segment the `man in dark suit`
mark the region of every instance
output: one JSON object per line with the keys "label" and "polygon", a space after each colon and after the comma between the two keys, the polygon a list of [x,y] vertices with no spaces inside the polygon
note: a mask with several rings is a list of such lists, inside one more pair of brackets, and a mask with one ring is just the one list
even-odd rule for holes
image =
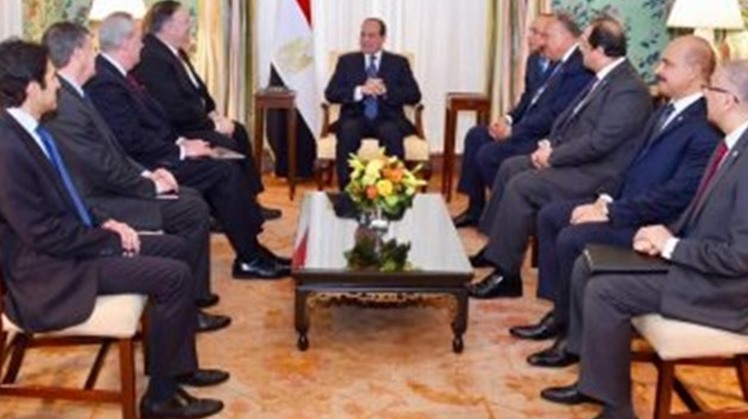
{"label": "man in dark suit", "polygon": [[377,138],[388,155],[404,158],[404,138],[414,133],[416,129],[404,114],[403,106],[417,104],[421,99],[421,94],[406,57],[384,51],[382,47],[386,37],[386,25],[382,20],[375,18],[367,18],[362,24],[359,43],[362,51],[343,55],[339,58],[334,72],[325,91],[326,100],[332,103],[342,104],[340,117],[333,128],[337,135],[336,156],[336,170],[341,190],[348,184],[350,170],[348,163],[349,155],[357,152],[364,137]]}
{"label": "man in dark suit", "polygon": [[626,58],[626,39],[623,28],[616,20],[607,17],[595,19],[585,30],[580,43],[585,66],[597,74],[590,83],[555,121],[548,140],[541,140],[536,151],[531,156],[518,156],[507,160],[502,164],[494,184],[489,204],[484,212],[479,228],[490,237],[487,246],[471,259],[474,265],[489,265],[496,269],[479,282],[468,286],[470,295],[476,298],[515,297],[522,295],[522,282],[519,274],[530,235],[534,227],[536,213],[545,205],[555,200],[566,199],[580,199],[591,195],[599,189],[614,190],[642,142],[635,134],[649,117],[652,105],[648,89]]}
{"label": "man in dark suit", "polygon": [[648,139],[628,169],[619,193],[613,196],[602,194],[596,200],[562,201],[546,205],[538,214],[539,268],[539,297],[554,300],[555,308],[536,325],[515,327],[509,330],[516,337],[530,339],[543,339],[560,335],[552,347],[529,357],[527,362],[541,366],[562,366],[574,361],[573,357],[566,357],[562,349],[565,345],[565,331],[568,324],[571,274],[574,262],[588,243],[600,243],[630,247],[637,229],[644,225],[673,222],[686,207],[695,193],[710,154],[721,136],[706,119],[706,104],[703,98],[702,86],[708,83],[714,68],[715,59],[710,45],[699,37],[687,36],[675,39],[666,48],[656,69],[659,93],[671,100],[652,115],[643,133]]}
{"label": "man in dark suit", "polygon": [[567,404],[576,404],[593,400],[604,404],[602,418],[628,419],[634,417],[631,399],[630,354],[631,317],[657,312],[663,316],[748,335],[748,314],[744,308],[748,297],[748,153],[748,61],[735,61],[718,69],[705,89],[709,117],[727,136],[720,142],[712,156],[694,198],[678,222],[671,226],[651,225],[637,231],[633,243],[634,250],[671,261],[668,272],[658,274],[629,274],[591,275],[583,258],[578,260],[572,280],[572,303],[568,350],[581,356],[579,381],[571,386],[544,389],[541,395],[547,400]]}
{"label": "man in dark suit", "polygon": [[257,239],[263,220],[257,203],[252,199],[246,179],[239,166],[234,161],[214,159],[212,150],[204,140],[181,138],[171,126],[160,104],[151,97],[148,92],[128,77],[128,72],[139,62],[141,45],[139,29],[131,17],[121,12],[110,16],[100,23],[99,40],[102,53],[96,60],[96,75],[87,82],[84,88],[115,135],[120,145],[131,157],[150,170],[160,167],[165,167],[172,171],[179,183],[198,190],[214,211],[237,255],[233,268],[234,278],[278,278],[289,274],[288,260],[276,256],[260,245]]}
{"label": "man in dark suit", "polygon": [[[247,157],[240,163],[247,175],[247,182],[253,195],[259,194],[263,189],[259,170],[255,166],[248,134],[244,126],[219,113],[215,103],[205,84],[192,65],[186,52],[191,42],[192,22],[188,9],[176,1],[167,0],[158,2],[152,5],[143,21],[143,26],[147,33],[138,66],[133,71],[133,75],[161,105],[165,115],[178,134],[187,138],[200,138],[212,144],[231,149],[243,154]],[[281,214],[280,210],[261,207],[265,219],[279,218]]]}
{"label": "man in dark suit", "polygon": [[[580,92],[594,75],[584,67],[578,41],[581,31],[572,18],[565,14],[541,15],[532,25],[528,39],[531,52],[527,60],[524,92],[519,103],[514,110],[489,126],[476,125],[467,133],[458,190],[469,196],[468,208],[454,219],[457,228],[476,225],[485,206],[486,188],[491,185],[502,162],[510,157],[530,154],[537,146],[537,141],[547,137],[556,118]],[[543,60],[550,60],[551,64],[545,71],[541,70]]]}
{"label": "man in dark suit", "polygon": [[[162,199],[164,193],[175,193],[177,186],[172,183],[173,176],[163,167],[150,172],[129,158],[119,145],[111,131],[80,87],[94,74],[95,54],[91,37],[87,29],[80,25],[68,22],[58,22],[45,31],[42,42],[50,50],[50,58],[57,71],[61,86],[56,112],[48,114],[43,123],[57,139],[63,155],[70,161],[73,176],[86,203],[139,230],[162,231],[184,238],[190,252],[189,260],[196,280],[195,299],[199,306],[205,307],[217,303],[218,296],[210,292],[209,209],[198,193],[188,188],[183,188],[178,196],[172,195]],[[212,316],[200,310],[198,329],[202,331],[215,330],[228,326],[231,319],[225,316]]]}
{"label": "man in dark suit", "polygon": [[141,404],[141,415],[146,416],[198,417],[217,413],[224,405],[218,400],[192,398],[178,386],[183,381],[204,385],[216,384],[204,370],[198,370],[195,343],[195,308],[191,292],[193,285],[182,239],[172,236],[140,236],[127,225],[112,219],[100,219],[97,213],[84,205],[52,135],[38,123],[41,117],[55,108],[59,83],[44,47],[22,41],[13,40],[0,43],[0,201],[0,239],[6,288],[6,314],[23,328],[31,332],[46,332],[68,327],[85,321],[93,312],[96,296],[127,293],[144,294],[150,296],[148,346],[150,382]]}

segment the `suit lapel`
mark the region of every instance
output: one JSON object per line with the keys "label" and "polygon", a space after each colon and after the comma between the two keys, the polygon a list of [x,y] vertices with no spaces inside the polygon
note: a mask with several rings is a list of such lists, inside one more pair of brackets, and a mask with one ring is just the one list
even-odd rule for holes
{"label": "suit lapel", "polygon": [[661,106],[653,116],[649,119],[645,130],[646,136],[646,141],[641,151],[636,157],[635,162],[643,158],[652,147],[669,133],[677,129],[685,123],[695,118],[704,118],[704,99],[702,98],[693,103],[681,112],[662,130],[652,136],[660,117],[666,106]]}

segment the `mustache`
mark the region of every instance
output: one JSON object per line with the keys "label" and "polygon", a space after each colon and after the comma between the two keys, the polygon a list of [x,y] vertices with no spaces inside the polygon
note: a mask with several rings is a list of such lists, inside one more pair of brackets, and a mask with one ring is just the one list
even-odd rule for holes
{"label": "mustache", "polygon": [[656,75],[656,81],[661,82],[667,82],[667,78],[664,77],[660,75]]}

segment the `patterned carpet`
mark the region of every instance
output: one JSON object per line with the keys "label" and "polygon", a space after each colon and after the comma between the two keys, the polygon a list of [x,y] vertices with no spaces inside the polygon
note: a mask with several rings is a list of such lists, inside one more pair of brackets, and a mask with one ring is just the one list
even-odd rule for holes
{"label": "patterned carpet", "polygon": [[[289,279],[271,282],[230,280],[233,254],[223,236],[213,236],[213,282],[222,302],[213,311],[232,315],[234,324],[228,329],[198,337],[201,366],[224,368],[233,374],[229,382],[214,388],[195,390],[195,394],[223,399],[226,403],[222,418],[378,418],[401,419],[441,418],[590,418],[598,413],[592,405],[570,408],[542,401],[537,394],[545,386],[572,383],[577,369],[546,370],[529,367],[524,360],[527,355],[549,344],[513,340],[506,331],[509,326],[537,320],[550,306],[533,298],[535,274],[529,267],[525,272],[525,297],[517,300],[472,301],[464,354],[452,353],[448,310],[429,307],[385,310],[350,307],[321,308],[312,313],[309,350],[303,353],[296,350],[296,335],[293,326],[293,282]],[[44,383],[81,383],[93,352],[88,349],[32,351],[19,378]],[[0,402],[0,418],[110,418],[119,416],[118,406],[2,398]],[[289,203],[285,182],[268,178],[268,191],[261,198],[267,205],[284,209],[283,219],[268,223],[261,239],[271,249],[289,256],[301,197]],[[683,375],[710,404],[739,406],[742,399],[732,370],[691,368]],[[652,366],[634,365],[635,408],[640,418],[652,417],[655,374]],[[102,387],[115,388],[118,378],[116,355],[112,352],[100,382]],[[484,240],[472,230],[460,232],[468,254],[482,246]],[[459,197],[449,205],[454,214],[465,204]],[[139,369],[138,392],[145,391],[146,381]],[[488,272],[478,271],[476,278]]]}

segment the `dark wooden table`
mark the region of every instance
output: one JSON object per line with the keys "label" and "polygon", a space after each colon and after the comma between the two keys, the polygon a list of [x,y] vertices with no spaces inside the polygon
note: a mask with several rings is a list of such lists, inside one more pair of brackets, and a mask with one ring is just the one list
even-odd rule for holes
{"label": "dark wooden table", "polygon": [[405,272],[354,271],[347,268],[343,253],[354,246],[354,234],[358,226],[355,220],[337,218],[327,194],[320,192],[306,193],[302,204],[294,250],[292,275],[295,281],[295,327],[298,333],[297,347],[302,351],[307,349],[309,344],[308,335],[310,320],[308,301],[311,295],[321,293],[342,293],[351,295],[361,293],[396,293],[411,294],[415,297],[426,295],[446,295],[454,298],[454,318],[451,324],[453,335],[452,345],[454,352],[459,353],[463,350],[463,336],[467,328],[468,314],[468,296],[464,285],[472,279],[473,270],[463,249],[462,244],[452,224],[442,196],[438,194],[420,194],[415,198],[413,207],[407,211],[402,220],[391,223],[385,239],[395,238],[400,242],[411,242],[411,247],[408,259],[416,269]]}
{"label": "dark wooden table", "polygon": [[448,92],[446,98],[445,131],[444,136],[443,159],[442,184],[442,194],[449,203],[450,203],[453,186],[453,179],[455,152],[455,142],[457,115],[459,111],[475,111],[478,124],[488,124],[490,109],[490,100],[487,95],[481,93],[459,92]]}
{"label": "dark wooden table", "polygon": [[254,96],[255,108],[254,141],[255,162],[259,170],[261,170],[262,159],[262,155],[264,147],[264,132],[265,110],[270,109],[278,109],[287,111],[287,135],[288,169],[289,197],[292,201],[295,196],[297,158],[296,141],[296,106],[295,101],[296,95],[295,91],[281,88],[266,88],[257,91]]}

